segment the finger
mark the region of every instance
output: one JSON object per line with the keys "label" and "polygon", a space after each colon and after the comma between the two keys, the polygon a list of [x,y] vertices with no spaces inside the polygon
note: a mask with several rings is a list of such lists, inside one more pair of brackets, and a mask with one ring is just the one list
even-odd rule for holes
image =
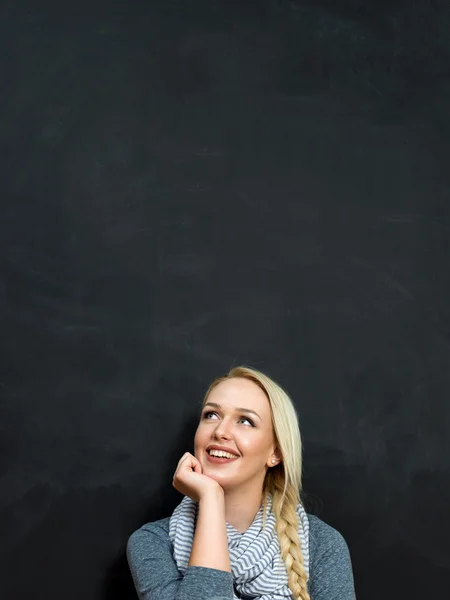
{"label": "finger", "polygon": [[191,456],[189,452],[185,452],[178,462],[177,466],[177,470],[178,469],[184,460],[189,456]]}
{"label": "finger", "polygon": [[195,463],[193,467],[194,468],[194,472],[201,474],[202,474],[202,468],[200,462],[196,459],[195,458]]}
{"label": "finger", "polygon": [[[174,477],[179,475],[181,471],[193,471],[191,470],[197,471],[199,462],[197,460],[193,455],[189,453],[185,453],[185,454],[179,462],[177,468],[175,472]],[[201,469],[200,472],[201,474]]]}
{"label": "finger", "polygon": [[189,452],[180,465],[179,469],[190,470],[194,469],[195,470],[197,469],[199,465],[199,461],[191,454]]}

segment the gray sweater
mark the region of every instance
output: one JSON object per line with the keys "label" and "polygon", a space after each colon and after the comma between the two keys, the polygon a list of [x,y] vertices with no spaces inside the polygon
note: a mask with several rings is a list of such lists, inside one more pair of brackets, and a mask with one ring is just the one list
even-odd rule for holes
{"label": "gray sweater", "polygon": [[[215,569],[194,566],[188,567],[184,577],[178,570],[173,554],[173,548],[169,536],[169,517],[145,525],[131,535],[127,547],[127,557],[138,595],[141,600],[233,600],[233,577],[231,573]],[[310,527],[309,535],[310,549],[310,576],[308,590],[312,600],[355,600],[355,595],[351,562],[347,545],[341,534],[315,516],[308,515]]]}

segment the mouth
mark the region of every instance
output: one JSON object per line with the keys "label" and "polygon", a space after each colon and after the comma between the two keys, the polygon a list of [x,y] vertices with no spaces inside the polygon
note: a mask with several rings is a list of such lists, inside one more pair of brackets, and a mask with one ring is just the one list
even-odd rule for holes
{"label": "mouth", "polygon": [[227,452],[217,451],[212,449],[206,451],[206,455],[208,462],[216,464],[222,464],[229,463],[233,462],[240,457]]}

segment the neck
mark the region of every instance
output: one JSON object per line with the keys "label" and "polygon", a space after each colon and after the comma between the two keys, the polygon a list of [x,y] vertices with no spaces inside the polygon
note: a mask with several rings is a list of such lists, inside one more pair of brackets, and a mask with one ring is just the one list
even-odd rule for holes
{"label": "neck", "polygon": [[246,489],[240,490],[231,490],[225,491],[225,516],[226,522],[230,524],[234,527],[241,533],[245,532],[252,523],[262,504],[262,493],[260,486],[253,490]]}

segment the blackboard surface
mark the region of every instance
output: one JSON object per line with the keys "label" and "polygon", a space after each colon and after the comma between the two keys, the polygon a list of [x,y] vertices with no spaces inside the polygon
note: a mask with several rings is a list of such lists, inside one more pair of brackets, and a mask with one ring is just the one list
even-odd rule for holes
{"label": "blackboard surface", "polygon": [[124,557],[127,536],[144,522],[169,515],[180,498],[171,487],[172,472],[182,452],[191,449],[199,402],[210,380],[237,364],[249,364],[270,374],[289,390],[299,412],[305,447],[305,488],[308,508],[342,532],[351,549],[358,600],[446,598],[450,581],[450,399],[450,48],[448,3],[360,0],[310,1],[250,0],[38,2],[5,0],[0,7],[1,102],[0,221],[0,597],[5,600],[132,600],[136,597]]}

